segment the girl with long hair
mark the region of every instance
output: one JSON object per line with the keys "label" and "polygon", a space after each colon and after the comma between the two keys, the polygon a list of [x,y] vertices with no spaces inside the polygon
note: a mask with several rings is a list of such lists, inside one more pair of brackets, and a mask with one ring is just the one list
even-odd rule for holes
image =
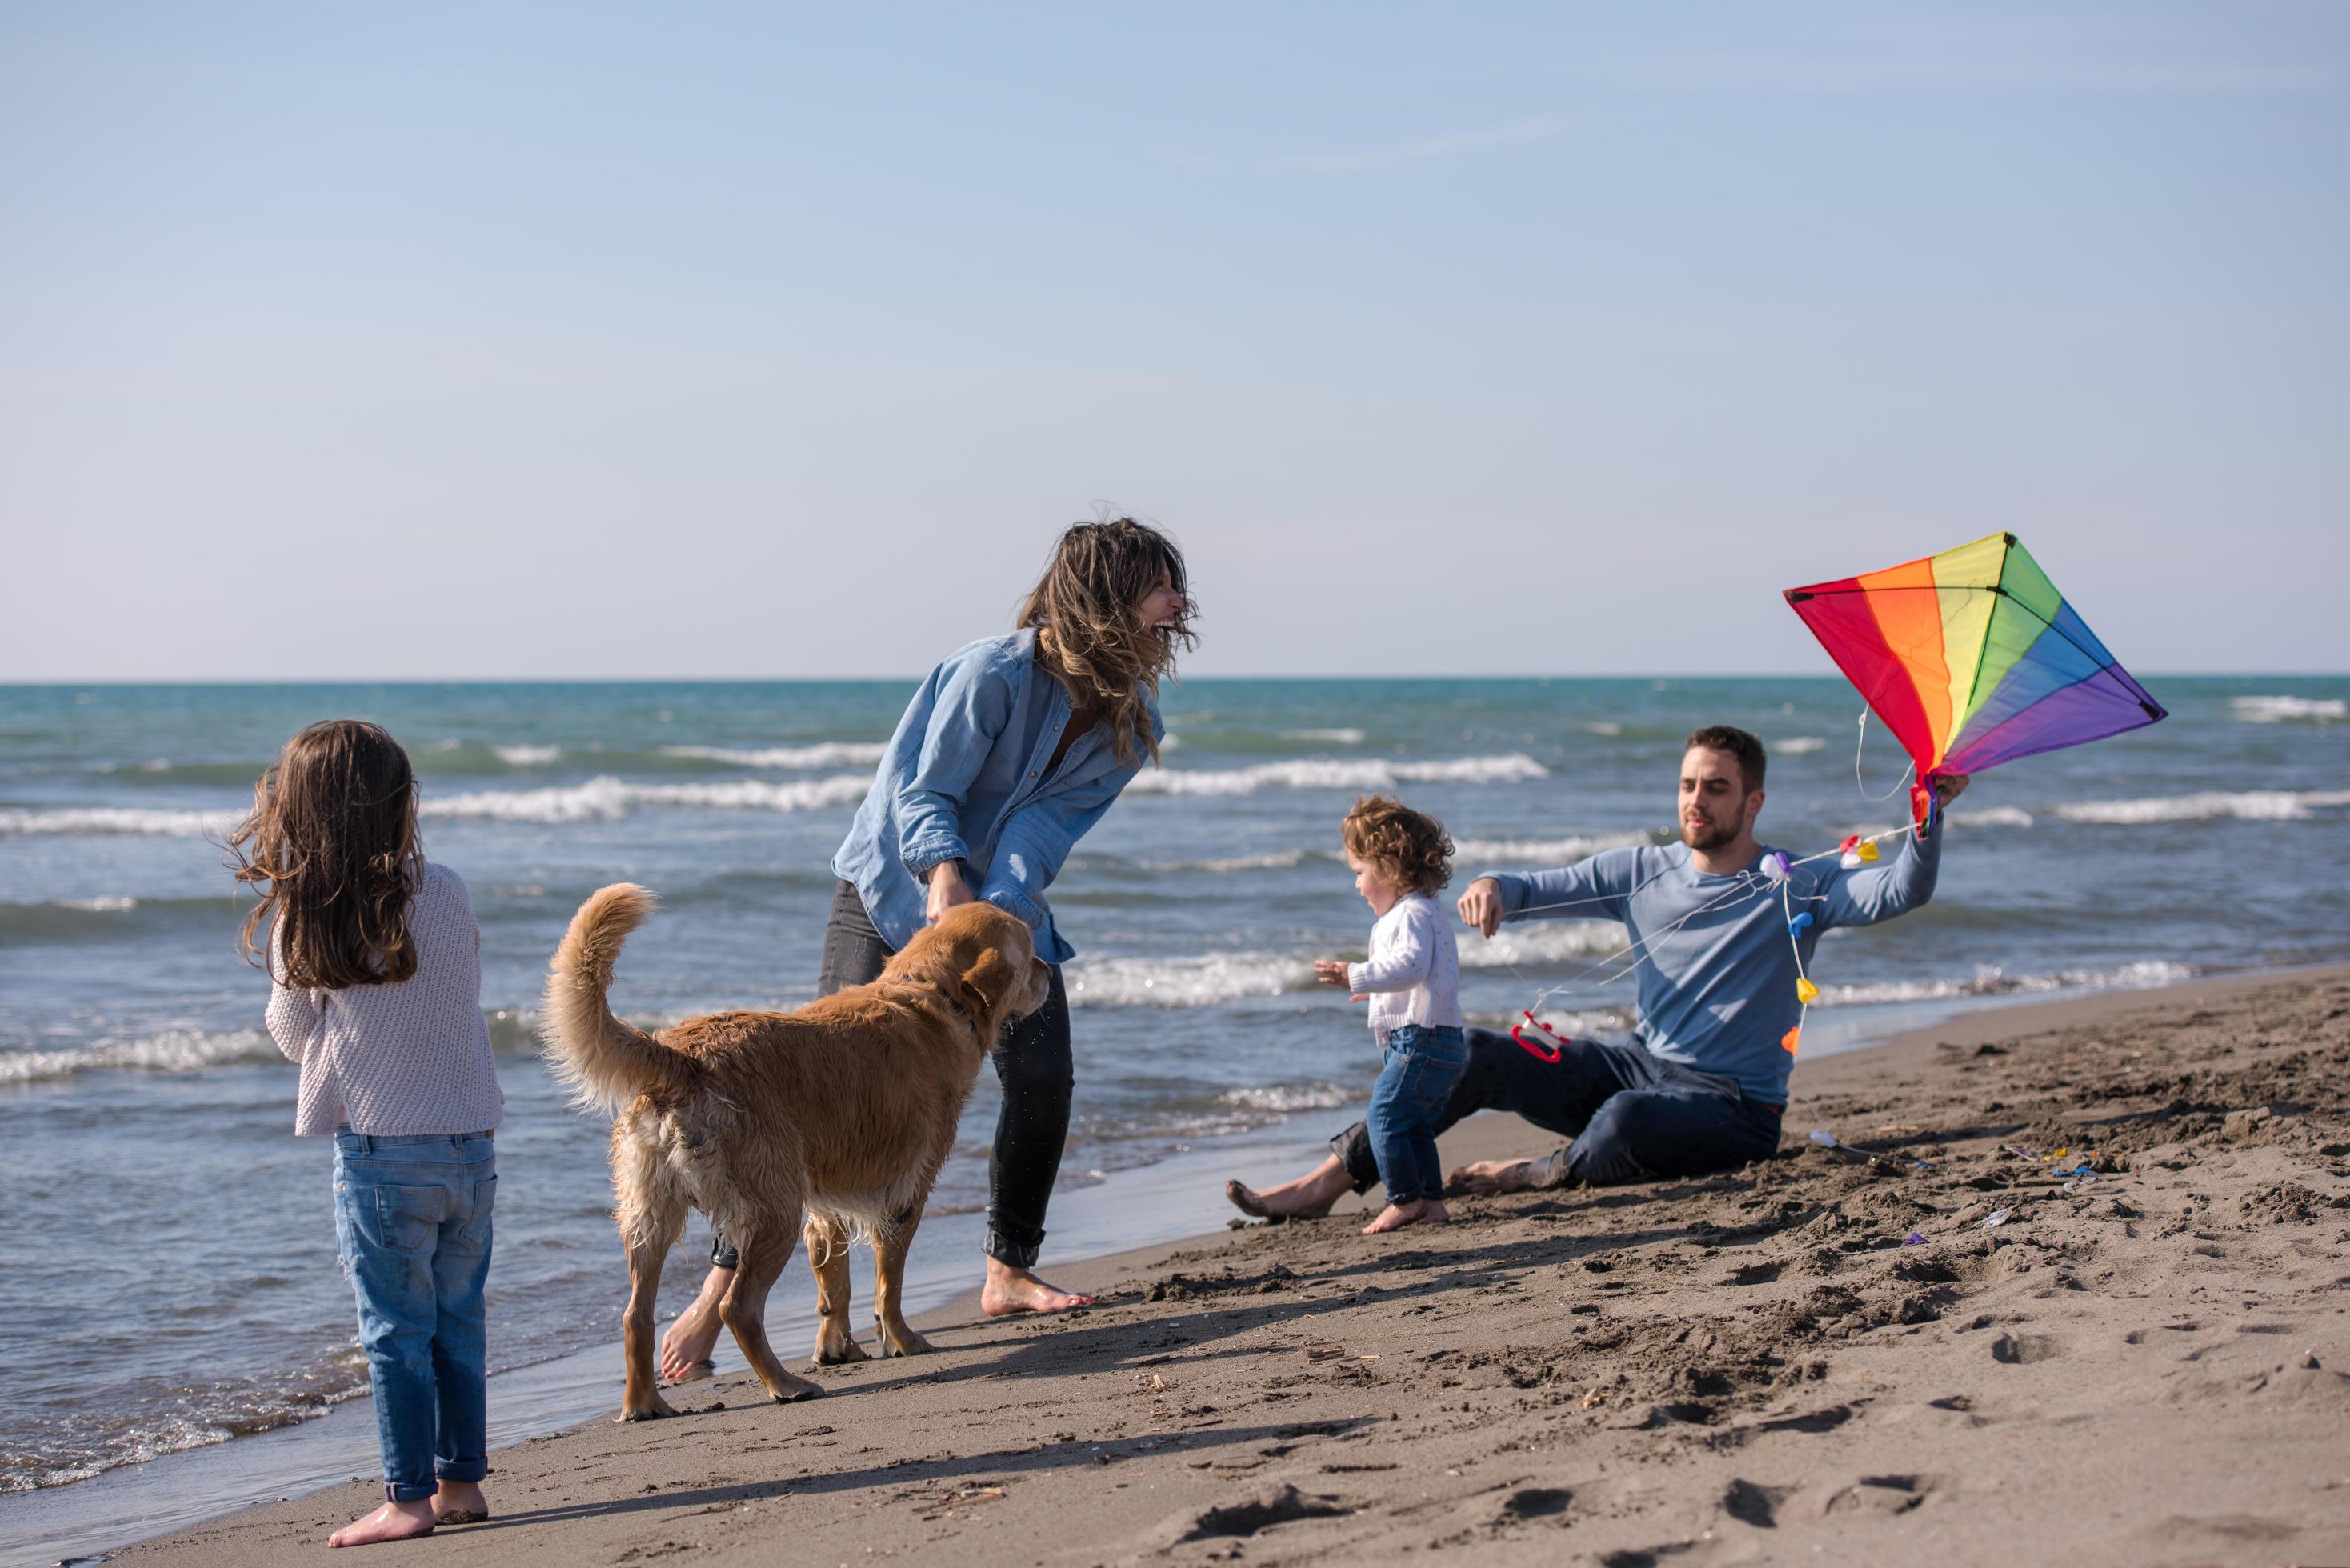
{"label": "girl with long hair", "polygon": [[[931,672],[905,711],[832,868],[838,879],[823,943],[819,994],[872,981],[912,934],[956,904],[984,898],[1026,921],[1053,972],[1047,1004],[1007,1032],[993,1059],[1003,1091],[991,1168],[983,1309],[991,1315],[1067,1310],[1091,1299],[1054,1288],[1035,1273],[1047,1206],[1066,1137],[1073,1084],[1069,1011],[1059,966],[1075,954],[1045,897],[1067,855],[1157,751],[1164,732],[1156,697],[1180,650],[1194,645],[1192,605],[1181,551],[1155,527],[1121,518],[1069,527],[1018,611],[1014,630],[961,649]],[[662,1369],[674,1379],[703,1368],[720,1327],[716,1308],[735,1259],[721,1236],[701,1294],[664,1338]]]}
{"label": "girl with long hair", "polygon": [[[310,725],[296,735],[256,784],[253,810],[228,840],[235,878],[263,891],[240,936],[248,961],[265,963],[274,981],[265,1023],[284,1054],[300,1065],[296,1135],[334,1137],[334,1201],[340,1262],[353,1288],[385,1469],[386,1504],[333,1534],[333,1547],[427,1535],[436,1525],[486,1519],[484,1284],[490,1262],[495,1169],[493,1137],[503,1106],[480,998],[479,934],[463,880],[421,855],[416,782],[405,752],[377,725],[345,719]],[[265,920],[270,929],[265,960],[255,938]]]}

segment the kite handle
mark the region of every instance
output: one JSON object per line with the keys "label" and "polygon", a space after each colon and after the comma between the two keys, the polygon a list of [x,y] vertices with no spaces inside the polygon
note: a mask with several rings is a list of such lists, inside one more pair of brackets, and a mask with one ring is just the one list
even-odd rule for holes
{"label": "kite handle", "polygon": [[1559,1044],[1547,1047],[1527,1039],[1522,1032],[1525,1025],[1513,1025],[1510,1030],[1511,1037],[1523,1048],[1537,1059],[1550,1064],[1555,1064],[1562,1060],[1565,1040],[1526,1011],[1522,1014],[1527,1022]]}
{"label": "kite handle", "polygon": [[1936,805],[1932,785],[1933,774],[1921,776],[1909,791],[1915,825],[1921,832],[1929,825]]}

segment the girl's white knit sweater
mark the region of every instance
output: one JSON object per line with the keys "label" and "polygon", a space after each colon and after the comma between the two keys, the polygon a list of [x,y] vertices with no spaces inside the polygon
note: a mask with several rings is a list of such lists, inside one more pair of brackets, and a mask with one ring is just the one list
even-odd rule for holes
{"label": "girl's white knit sweater", "polygon": [[478,1133],[493,1129],[501,1119],[503,1101],[480,1000],[480,938],[465,886],[454,872],[428,861],[407,918],[417,952],[417,971],[405,981],[331,990],[292,989],[282,984],[283,958],[273,932],[273,992],[265,1014],[266,1027],[283,1054],[301,1066],[296,1131],[300,1135],[331,1135],[341,1127],[369,1136]]}

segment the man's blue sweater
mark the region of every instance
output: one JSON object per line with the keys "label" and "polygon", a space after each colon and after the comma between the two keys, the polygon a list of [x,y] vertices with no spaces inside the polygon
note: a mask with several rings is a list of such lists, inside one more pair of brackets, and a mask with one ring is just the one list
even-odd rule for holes
{"label": "man's blue sweater", "polygon": [[[1622,921],[1639,948],[1637,1040],[1656,1056],[1736,1080],[1749,1099],[1783,1106],[1794,1057],[1782,1044],[1801,1015],[1794,948],[1799,946],[1807,970],[1818,938],[1828,929],[1871,924],[1906,913],[1930,899],[1937,878],[1941,821],[1938,812],[1925,836],[1903,834],[1899,850],[1881,863],[1846,872],[1833,857],[1794,867],[1783,903],[1780,885],[1760,876],[1761,857],[1743,875],[1714,876],[1696,871],[1685,845],[1609,850],[1566,868],[1526,874],[1495,873],[1505,921],[1535,919],[1604,919]],[[1814,916],[1808,929],[1791,944],[1788,909]]]}

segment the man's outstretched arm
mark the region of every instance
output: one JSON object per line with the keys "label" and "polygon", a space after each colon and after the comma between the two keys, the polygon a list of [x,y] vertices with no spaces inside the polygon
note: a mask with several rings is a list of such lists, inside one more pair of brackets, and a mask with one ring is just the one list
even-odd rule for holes
{"label": "man's outstretched arm", "polygon": [[1835,873],[1824,891],[1822,928],[1863,926],[1890,919],[1924,905],[1930,899],[1937,885],[1940,845],[1947,805],[1968,784],[1964,774],[1935,780],[1936,805],[1923,829],[1899,835],[1899,852],[1888,861],[1856,871]]}
{"label": "man's outstretched arm", "polygon": [[1629,894],[1637,885],[1639,850],[1627,848],[1602,852],[1568,867],[1528,873],[1491,873],[1482,875],[1464,891],[1457,906],[1462,921],[1491,938],[1502,923],[1524,919],[1625,919]]}

